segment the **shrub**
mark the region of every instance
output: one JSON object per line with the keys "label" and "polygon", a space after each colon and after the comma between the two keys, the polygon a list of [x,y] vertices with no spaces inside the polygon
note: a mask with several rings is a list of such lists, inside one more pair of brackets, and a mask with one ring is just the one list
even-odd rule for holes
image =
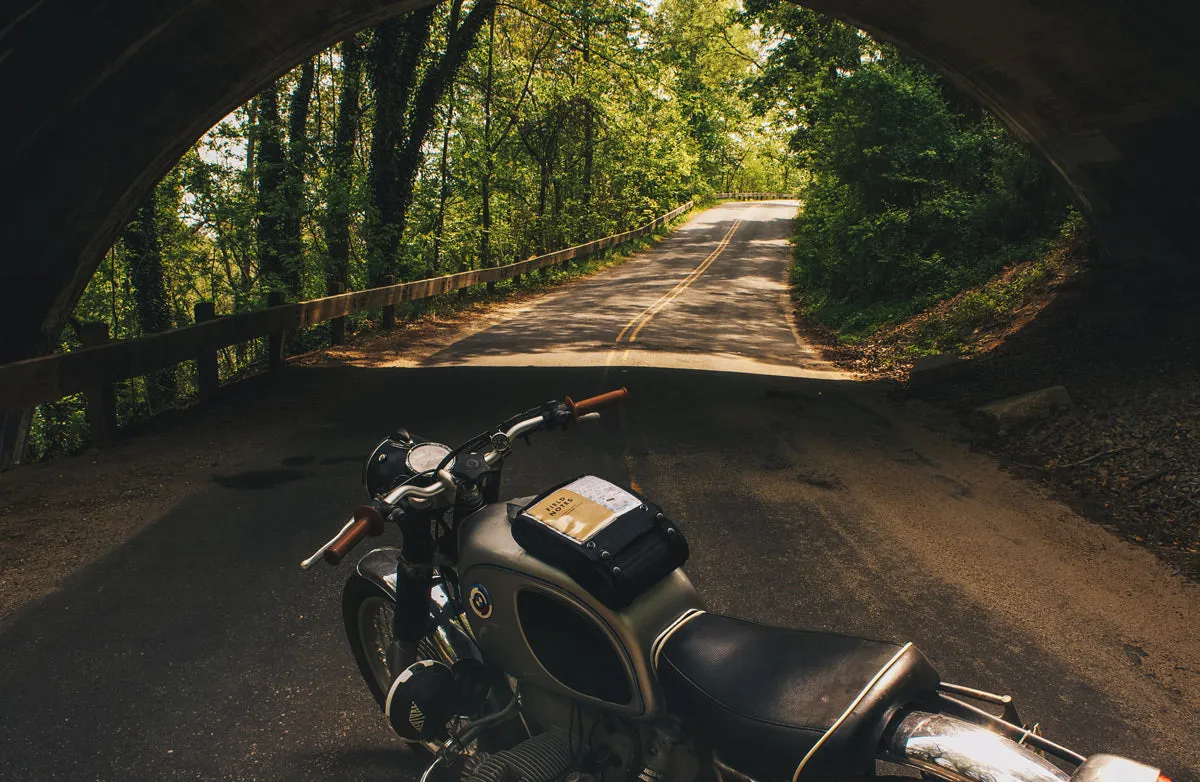
{"label": "shrub", "polygon": [[[952,109],[946,84],[926,68],[886,48],[882,54],[839,76],[813,103],[811,126],[801,136],[812,177],[804,195],[806,208],[797,221],[795,282],[805,299],[810,315],[853,338],[908,316],[985,279],[1010,263],[1039,254],[1065,215],[1066,202],[1036,159],[1019,146],[995,120],[985,114],[969,117]],[[963,305],[961,329],[996,309],[982,296]]]}

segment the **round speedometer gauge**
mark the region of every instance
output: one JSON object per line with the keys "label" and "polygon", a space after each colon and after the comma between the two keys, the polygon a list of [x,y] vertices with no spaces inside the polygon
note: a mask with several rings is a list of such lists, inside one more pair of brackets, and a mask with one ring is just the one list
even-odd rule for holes
{"label": "round speedometer gauge", "polygon": [[[406,458],[406,465],[413,474],[421,474],[436,469],[451,451],[449,447],[439,443],[428,442],[415,445],[408,452]],[[447,469],[453,464],[453,460],[447,465]]]}

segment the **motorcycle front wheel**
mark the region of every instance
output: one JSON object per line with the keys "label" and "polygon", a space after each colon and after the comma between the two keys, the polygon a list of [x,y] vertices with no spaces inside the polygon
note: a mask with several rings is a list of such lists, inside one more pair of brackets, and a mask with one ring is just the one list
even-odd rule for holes
{"label": "motorcycle front wheel", "polygon": [[[355,574],[347,582],[343,592],[342,608],[347,639],[361,674],[382,711],[392,682],[398,673],[390,670],[387,662],[388,650],[393,638],[394,599],[390,594],[374,582]],[[456,660],[447,658],[428,638],[422,638],[418,645],[418,659],[435,659],[452,666]]]}

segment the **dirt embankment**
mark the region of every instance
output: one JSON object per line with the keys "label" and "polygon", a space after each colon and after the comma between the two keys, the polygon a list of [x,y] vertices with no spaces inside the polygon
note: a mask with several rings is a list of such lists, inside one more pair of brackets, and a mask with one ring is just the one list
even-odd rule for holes
{"label": "dirt embankment", "polygon": [[[1106,268],[1089,262],[1085,245],[1059,247],[1056,255],[1012,267],[995,279],[853,346],[841,345],[827,333],[823,343],[830,358],[845,368],[897,382],[897,395],[924,400],[952,413],[976,448],[996,454],[1011,470],[1043,484],[1085,516],[1154,551],[1177,572],[1200,581],[1200,315],[1193,304],[1200,281],[1184,274]],[[970,413],[982,404],[1054,385],[1064,385],[1074,401],[1072,408],[996,436],[985,436],[969,428]],[[942,350],[958,353],[962,360],[929,372],[911,373],[921,354]]]}

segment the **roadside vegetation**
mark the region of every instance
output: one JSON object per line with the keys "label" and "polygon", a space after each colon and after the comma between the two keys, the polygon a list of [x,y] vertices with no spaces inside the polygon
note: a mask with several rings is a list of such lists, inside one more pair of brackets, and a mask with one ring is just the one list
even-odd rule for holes
{"label": "roadside vegetation", "polygon": [[914,363],[923,357],[950,354],[965,357],[984,354],[1003,344],[1005,339],[1024,328],[1071,286],[1078,283],[1086,263],[1094,254],[1091,232],[1077,213],[1072,212],[1058,236],[1046,241],[1045,246],[1030,259],[1011,263],[982,284],[973,286],[897,322],[882,325],[866,335],[850,338],[832,329],[818,326],[810,327],[815,338],[824,345],[827,353],[843,367],[873,375],[904,379]]}
{"label": "roadside vegetation", "polygon": [[[983,282],[1010,264],[1041,257],[1068,216],[1067,201],[1041,163],[1025,150],[998,121],[932,69],[853,28],[805,9],[771,0],[748,0],[744,18],[776,42],[746,90],[758,109],[782,112],[794,119],[789,145],[802,167],[804,209],[797,222],[794,280],[805,314],[852,342]],[[996,289],[963,303],[959,312],[996,307]]]}
{"label": "roadside vegetation", "polygon": [[[1195,279],[1182,271],[1110,269],[1098,264],[1090,230],[1041,162],[955,85],[922,64],[846,25],[786,3],[747,0],[743,19],[774,41],[746,90],[758,110],[772,109],[795,123],[787,141],[801,171],[793,282],[798,309],[832,360],[866,375],[912,381],[893,390],[913,403],[930,402],[939,427],[969,421],[978,406],[1058,385],[1067,389],[1073,405],[993,437],[965,426],[957,432],[975,448],[993,453],[1019,476],[1040,482],[1077,511],[1159,556],[1174,574],[1200,581],[1200,349],[1200,326],[1192,303]],[[920,358],[937,355],[917,377],[909,372]],[[973,360],[948,361],[945,353]]]}

